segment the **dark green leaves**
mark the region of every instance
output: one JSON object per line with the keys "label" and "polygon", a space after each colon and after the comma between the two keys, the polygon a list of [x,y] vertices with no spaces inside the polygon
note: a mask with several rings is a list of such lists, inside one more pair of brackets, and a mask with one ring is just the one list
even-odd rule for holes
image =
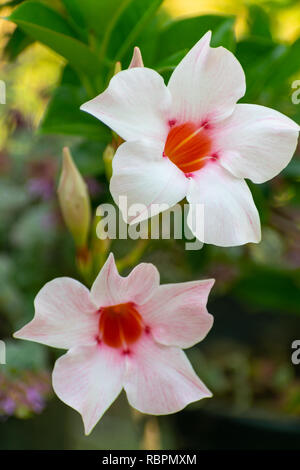
{"label": "dark green leaves", "polygon": [[274,268],[257,266],[252,268],[236,285],[233,290],[234,294],[245,302],[257,308],[279,311],[283,313],[293,313],[300,314],[299,308],[300,302],[299,275],[297,279],[293,271],[278,270]]}
{"label": "dark green leaves", "polygon": [[33,43],[33,39],[25,34],[19,27],[17,27],[12,34],[5,47],[4,52],[4,53],[8,60],[12,61],[16,59],[19,54],[27,47],[31,44]]}
{"label": "dark green leaves", "polygon": [[77,70],[85,74],[93,76],[99,72],[100,64],[97,57],[87,45],[77,39],[74,30],[69,26],[67,22],[60,14],[40,3],[32,1],[29,1],[20,5],[12,14],[9,19],[14,22],[27,34],[35,40],[39,41],[46,45],[61,55]]}
{"label": "dark green leaves", "polygon": [[222,45],[227,48],[232,49],[234,42],[234,31],[233,33],[234,18],[230,17],[210,15],[188,18],[169,22],[162,30],[159,36],[158,42],[157,61],[159,62],[185,49],[189,50],[207,31],[212,30],[212,46],[217,46]]}
{"label": "dark green leaves", "polygon": [[[152,19],[163,0],[131,0],[130,4],[126,8],[116,24],[112,32],[113,41],[110,41],[108,52],[109,56],[117,60],[123,60],[123,59],[127,52],[132,53],[132,50],[135,45],[139,45],[139,38],[142,33],[144,34],[144,29],[150,20]],[[155,34],[152,34],[152,40],[155,41]]]}
{"label": "dark green leaves", "polygon": [[300,38],[298,38],[290,47],[286,47],[284,53],[280,57],[278,61],[274,64],[272,80],[271,81],[273,87],[279,87],[294,74],[300,71]]}
{"label": "dark green leaves", "polygon": [[253,36],[264,37],[272,40],[271,26],[270,17],[263,8],[257,5],[249,5],[249,19],[248,19],[250,34]]}
{"label": "dark green leaves", "polygon": [[246,95],[244,99],[245,102],[255,102],[260,101],[260,104],[267,104],[262,96],[268,92],[266,85],[268,81],[275,78],[272,70],[280,58],[285,52],[285,47],[267,39],[256,37],[252,37],[241,41],[237,44],[236,55],[242,66],[245,72],[247,81],[247,86]]}
{"label": "dark green leaves", "polygon": [[132,0],[103,0],[99,1],[91,0],[62,0],[65,7],[77,24],[91,32],[97,36],[103,37],[107,30],[111,29],[112,25]]}

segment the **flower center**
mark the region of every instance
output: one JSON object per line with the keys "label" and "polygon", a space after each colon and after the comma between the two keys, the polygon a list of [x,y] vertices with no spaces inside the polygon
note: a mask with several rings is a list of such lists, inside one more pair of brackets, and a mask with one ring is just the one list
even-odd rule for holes
{"label": "flower center", "polygon": [[132,302],[125,303],[107,307],[102,307],[100,310],[100,316],[99,325],[100,337],[103,342],[109,346],[116,348],[123,346],[124,348],[138,340],[142,333],[143,327],[142,318]]}
{"label": "flower center", "polygon": [[200,169],[204,166],[207,160],[211,158],[210,153],[212,145],[210,137],[206,128],[205,124],[200,127],[192,123],[188,122],[183,124],[172,127],[168,134],[164,150],[164,156],[166,156],[182,171],[187,174],[191,173]]}

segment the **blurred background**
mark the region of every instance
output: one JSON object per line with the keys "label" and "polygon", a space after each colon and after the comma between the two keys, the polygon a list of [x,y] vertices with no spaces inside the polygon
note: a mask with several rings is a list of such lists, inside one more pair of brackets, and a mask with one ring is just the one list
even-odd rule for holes
{"label": "blurred background", "polygon": [[162,282],[179,282],[215,276],[216,282],[209,304],[209,310],[215,317],[215,324],[207,339],[187,352],[195,369],[214,394],[212,399],[193,404],[178,414],[159,418],[142,416],[130,409],[124,395],[118,398],[88,438],[84,436],[80,415],[57,400],[51,389],[51,371],[55,360],[62,352],[38,344],[12,339],[11,334],[32,318],[34,297],[46,281],[59,276],[71,276],[89,284],[97,270],[98,254],[108,249],[95,239],[94,228],[90,229],[89,252],[95,264],[87,277],[72,238],[63,221],[56,194],[63,146],[69,146],[76,164],[88,186],[93,212],[100,203],[111,201],[108,186],[109,171],[103,153],[112,140],[112,133],[96,119],[78,110],[80,105],[103,90],[112,76],[117,60],[127,69],[135,44],[141,48],[145,65],[157,69],[167,80],[176,65],[195,42],[210,28],[213,33],[213,46],[222,45],[233,51],[244,67],[247,80],[247,93],[243,101],[273,107],[300,123],[300,104],[292,103],[293,82],[300,79],[300,5],[298,0],[248,1],[234,0],[78,0],[32,1],[13,0],[0,2],[0,78],[6,85],[6,104],[1,100],[0,111],[0,338],[6,342],[7,365],[0,365],[0,449],[300,449],[300,365],[291,364],[292,342],[300,336],[300,149],[286,169],[272,181],[262,185],[250,185],[262,222],[263,234],[261,243],[227,249],[207,245],[200,251],[186,251],[184,240],[155,240],[140,246],[130,242],[113,242],[110,248],[123,263],[125,275],[133,259],[154,262],[160,271]]}

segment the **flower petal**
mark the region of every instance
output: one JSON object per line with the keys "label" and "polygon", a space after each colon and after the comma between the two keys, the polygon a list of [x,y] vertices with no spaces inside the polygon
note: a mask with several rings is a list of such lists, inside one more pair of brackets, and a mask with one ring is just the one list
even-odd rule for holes
{"label": "flower petal", "polygon": [[152,334],[156,341],[165,345],[170,345],[177,346],[184,348],[190,347],[202,340],[211,328],[213,323],[213,317],[208,312],[206,306],[209,293],[214,283],[214,280],[203,280],[174,284],[162,285],[146,303],[138,309],[147,325],[149,325]]}
{"label": "flower petal", "polygon": [[120,352],[116,349],[97,344],[92,346],[84,346],[72,349],[66,354],[62,356],[56,361],[53,373],[53,388],[58,397],[65,403],[79,412],[82,416],[85,428],[85,433],[89,434],[102,416],[122,390],[122,384],[125,366],[125,362]]}
{"label": "flower petal", "polygon": [[171,98],[169,91],[165,85],[162,77],[156,71],[143,67],[128,69],[120,72],[112,78],[108,87],[104,92],[81,106],[82,110],[86,111],[99,119],[111,128],[125,140],[153,139],[163,141],[168,133],[168,114],[170,106]]}
{"label": "flower petal", "polygon": [[94,301],[99,307],[129,302],[133,302],[139,304],[143,304],[159,286],[159,272],[153,264],[147,263],[142,263],[135,267],[127,277],[119,276],[112,252],[93,284],[91,291],[91,295]]}
{"label": "flower petal", "polygon": [[[250,242],[259,242],[261,236],[259,215],[254,203],[251,193],[245,181],[238,179],[230,174],[227,170],[223,169],[216,161],[208,164],[193,176],[187,197],[190,205],[187,221],[188,225],[194,235],[201,241],[219,246],[235,246],[244,244]],[[203,204],[204,208],[204,224],[203,231],[195,227],[195,221],[197,217],[196,211],[199,204]],[[197,222],[197,226],[201,228],[201,224]]]}
{"label": "flower petal", "polygon": [[216,121],[225,118],[231,114],[237,101],[245,94],[245,76],[241,65],[231,52],[222,47],[212,48],[209,45],[211,36],[211,32],[207,32],[200,40],[189,52],[178,65],[171,76],[168,86],[172,96],[172,110],[171,117],[181,122],[187,122]]}
{"label": "flower petal", "polygon": [[132,352],[127,358],[127,372],[124,381],[124,388],[126,392],[129,403],[135,408],[143,413],[153,414],[156,415],[173,413],[182,409],[188,404],[203,398],[211,396],[211,393],[196,375],[189,361],[184,353],[180,348],[163,346],[154,342],[150,335],[145,336],[134,345]]}
{"label": "flower petal", "polygon": [[[113,174],[110,184],[110,190],[115,202],[119,207],[126,222],[131,224],[140,222],[163,211],[171,207],[184,198],[187,190],[188,181],[183,172],[167,158],[163,156],[163,145],[139,141],[140,142],[126,142],[119,147],[113,161]],[[126,204],[120,201],[126,197]],[[136,208],[130,207],[136,204]]]}
{"label": "flower petal", "polygon": [[98,317],[95,314],[97,310],[91,299],[89,290],[79,282],[70,278],[57,278],[47,283],[40,291],[35,299],[35,315],[32,321],[14,334],[14,337],[34,341],[54,347],[68,349],[75,346],[94,343],[97,332]]}
{"label": "flower petal", "polygon": [[238,178],[249,178],[256,183],[262,183],[272,178],[285,168],[291,159],[297,146],[299,127],[296,123],[284,115],[274,110],[263,106],[247,104],[238,104],[235,109],[234,113],[224,122],[218,124],[212,131],[213,138],[216,146],[216,150],[220,157],[220,163]]}

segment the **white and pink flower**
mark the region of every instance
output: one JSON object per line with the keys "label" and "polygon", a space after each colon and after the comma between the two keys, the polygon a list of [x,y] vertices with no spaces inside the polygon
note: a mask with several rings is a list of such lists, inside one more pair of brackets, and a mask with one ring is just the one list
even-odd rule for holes
{"label": "white and pink flower", "polygon": [[212,395],[197,376],[182,349],[193,346],[204,338],[213,324],[213,318],[206,310],[207,299],[214,280],[195,281],[177,284],[159,285],[159,273],[153,264],[141,263],[126,277],[121,277],[118,273],[112,253],[96,279],[90,291],[82,284],[72,278],[58,278],[46,284],[35,298],[35,315],[33,320],[16,333],[14,337],[38,342],[69,351],[57,360],[53,373],[53,387],[59,398],[82,414],[86,435],[90,432],[124,387],[130,404],[140,412],[159,415],[177,412],[190,403]]}
{"label": "white and pink flower", "polygon": [[[112,78],[108,87],[104,92],[81,107],[108,125],[126,141],[118,149],[113,161],[113,173],[110,189],[115,202],[119,203],[120,196],[127,196],[127,207],[140,202],[150,209],[154,202],[157,208],[159,204],[171,207],[186,197],[190,205],[188,223],[195,236],[204,242],[222,246],[231,246],[260,241],[260,219],[250,191],[244,179],[248,178],[255,183],[262,183],[276,176],[291,160],[297,144],[299,126],[289,118],[274,110],[259,105],[235,104],[245,93],[246,88],[244,70],[232,53],[222,47],[210,48],[211,33],[207,32],[191,50],[174,70],[167,87],[157,71],[140,67],[122,71]],[[204,234],[198,233],[193,222],[196,204],[204,204]],[[154,215],[147,208],[132,219],[123,211],[125,222],[136,223]]]}

